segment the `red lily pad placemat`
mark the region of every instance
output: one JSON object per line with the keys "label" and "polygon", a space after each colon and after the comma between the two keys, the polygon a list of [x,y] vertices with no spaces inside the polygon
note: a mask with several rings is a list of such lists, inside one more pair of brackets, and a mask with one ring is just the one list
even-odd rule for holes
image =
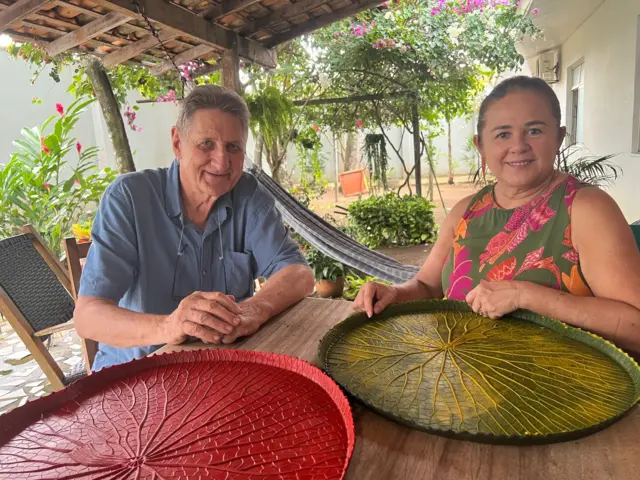
{"label": "red lily pad placemat", "polygon": [[29,403],[0,417],[0,479],[176,479],[206,478],[219,479],[342,479],[354,446],[354,426],[348,402],[337,385],[318,369],[301,360],[282,355],[234,350],[201,350],[154,356],[106,369],[85,378],[62,391]]}

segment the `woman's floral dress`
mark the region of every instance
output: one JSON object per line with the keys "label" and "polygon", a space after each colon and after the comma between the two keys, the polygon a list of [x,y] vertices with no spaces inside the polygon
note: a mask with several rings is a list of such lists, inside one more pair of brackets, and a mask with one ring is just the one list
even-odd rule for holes
{"label": "woman's floral dress", "polygon": [[448,299],[464,300],[467,294],[483,280],[490,281],[513,280],[533,282],[577,295],[588,296],[593,295],[582,274],[579,256],[572,243],[571,236],[571,211],[576,192],[585,185],[570,175],[553,189],[537,197],[524,206],[509,210],[498,207],[494,199],[493,186],[484,187],[472,200],[467,210],[457,226],[453,246],[445,265],[442,276],[443,291]]}

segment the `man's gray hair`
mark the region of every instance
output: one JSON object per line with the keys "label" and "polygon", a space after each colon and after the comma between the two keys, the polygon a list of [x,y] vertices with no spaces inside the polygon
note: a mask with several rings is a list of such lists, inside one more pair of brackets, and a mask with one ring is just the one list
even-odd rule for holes
{"label": "man's gray hair", "polygon": [[204,109],[216,109],[228,114],[232,115],[239,120],[243,128],[245,135],[248,135],[250,117],[250,113],[247,106],[242,97],[232,90],[215,85],[203,85],[195,88],[189,93],[182,103],[176,126],[180,132],[187,132],[190,126],[193,116],[196,111]]}

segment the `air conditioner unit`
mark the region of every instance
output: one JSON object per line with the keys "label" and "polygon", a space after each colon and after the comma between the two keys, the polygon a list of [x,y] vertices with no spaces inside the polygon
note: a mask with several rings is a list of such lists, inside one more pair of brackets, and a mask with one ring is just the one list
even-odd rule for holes
{"label": "air conditioner unit", "polygon": [[540,54],[537,61],[537,71],[536,75],[550,84],[556,83],[560,81],[560,73],[561,69],[560,62],[560,53],[559,49],[553,49]]}

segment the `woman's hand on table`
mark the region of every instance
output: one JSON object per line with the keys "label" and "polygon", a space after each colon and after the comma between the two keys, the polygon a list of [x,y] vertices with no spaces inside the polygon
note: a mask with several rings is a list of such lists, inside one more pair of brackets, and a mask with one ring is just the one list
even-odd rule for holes
{"label": "woman's hand on table", "polygon": [[188,336],[196,337],[207,343],[219,343],[224,336],[233,332],[241,325],[241,316],[242,310],[232,295],[225,295],[219,292],[195,292],[181,301],[177,309],[171,314],[164,318],[161,327],[165,331],[166,344],[179,344],[185,341]]}
{"label": "woman's hand on table", "polygon": [[388,306],[396,301],[397,297],[397,291],[394,286],[373,282],[366,282],[361,288],[353,304],[354,310],[360,311],[364,311],[370,319],[375,314],[379,314]]}
{"label": "woman's hand on table", "polygon": [[526,282],[512,281],[497,281],[493,282],[483,281],[468,293],[466,301],[475,313],[493,319],[497,319],[522,307],[520,301],[522,289],[526,287]]}

